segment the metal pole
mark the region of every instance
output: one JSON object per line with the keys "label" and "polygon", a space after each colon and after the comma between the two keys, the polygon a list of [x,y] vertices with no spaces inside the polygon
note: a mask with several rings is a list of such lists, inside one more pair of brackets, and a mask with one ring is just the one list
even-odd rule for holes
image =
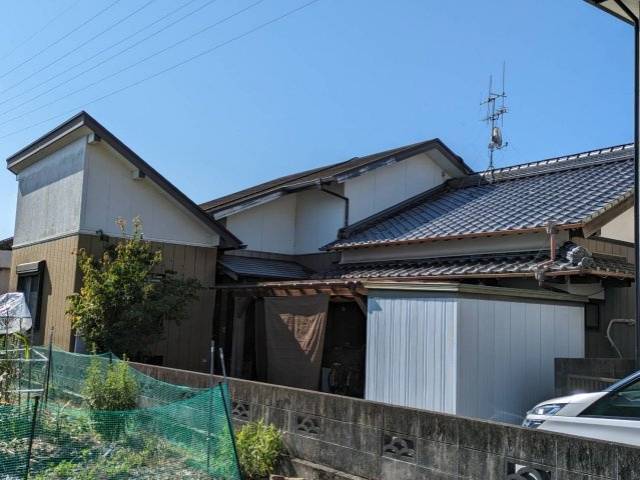
{"label": "metal pole", "polygon": [[221,392],[222,401],[230,435],[234,454],[236,461],[237,470],[241,480],[244,478],[240,464],[239,458],[238,456],[236,443],[234,430],[231,417],[225,396],[225,390],[224,385],[228,385],[224,382],[218,384]]}
{"label": "metal pole", "polygon": [[208,415],[207,420],[208,420],[207,429],[207,472],[209,473],[210,468],[211,436],[211,423],[212,419],[213,399],[214,370],[215,348],[215,341],[212,340],[210,347],[210,369],[209,388],[210,390]]}
{"label": "metal pole", "polygon": [[48,350],[48,355],[46,367],[45,371],[45,375],[43,389],[44,403],[46,404],[48,400],[49,390],[49,385],[51,373],[52,357],[53,357],[52,352],[52,343],[54,328],[52,325],[50,332]]}
{"label": "metal pole", "polygon": [[639,223],[640,209],[640,191],[639,187],[640,163],[640,23],[637,18],[634,23],[635,78],[634,85],[634,190],[634,239],[635,261],[635,273],[636,323],[636,369],[640,370],[640,227]]}
{"label": "metal pole", "polygon": [[27,460],[24,479],[28,479],[29,475],[31,456],[34,436],[35,436],[36,423],[40,397],[36,396],[34,399],[34,405],[32,417],[32,421],[30,434],[27,455]]}

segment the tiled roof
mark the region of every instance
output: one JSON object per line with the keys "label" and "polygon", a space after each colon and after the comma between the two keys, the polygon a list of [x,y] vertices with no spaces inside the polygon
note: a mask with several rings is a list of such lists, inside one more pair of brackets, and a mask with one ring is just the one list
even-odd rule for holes
{"label": "tiled roof", "polygon": [[472,169],[465,164],[463,160],[449,149],[443,142],[436,138],[434,139],[408,145],[361,157],[355,157],[349,160],[281,177],[217,199],[202,204],[199,206],[210,214],[220,210],[277,192],[293,191],[306,185],[316,182],[323,182],[334,181],[343,176],[348,176],[357,173],[363,169],[369,169],[376,166],[403,159],[431,149],[437,149],[445,153],[451,161],[464,173],[471,173]]}
{"label": "tiled roof", "polygon": [[551,220],[561,227],[578,227],[633,195],[633,149],[622,146],[496,170],[449,181],[442,186],[413,198],[342,230],[339,239],[325,248],[338,249],[365,246],[416,242],[429,240],[543,229]]}
{"label": "tiled roof", "polygon": [[218,261],[223,267],[241,277],[265,278],[300,279],[309,278],[310,272],[301,265],[292,261],[241,256],[235,255],[222,255]]}
{"label": "tiled roof", "polygon": [[[401,261],[354,264],[345,264],[316,276],[320,278],[345,279],[377,279],[388,278],[392,279],[449,278],[456,277],[465,278],[501,276],[505,275],[520,276],[534,276],[534,268],[550,258],[547,252],[521,252],[513,253],[437,258],[415,261]],[[589,274],[601,276],[613,276],[627,278],[634,278],[634,266],[621,257],[593,255],[593,265],[588,268],[582,268],[561,257],[548,267],[547,274]]]}

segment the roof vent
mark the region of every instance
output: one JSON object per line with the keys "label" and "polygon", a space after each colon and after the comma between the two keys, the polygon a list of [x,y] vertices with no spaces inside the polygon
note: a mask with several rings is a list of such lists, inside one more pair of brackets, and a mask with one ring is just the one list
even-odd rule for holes
{"label": "roof vent", "polygon": [[144,172],[139,169],[135,169],[132,173],[132,179],[138,181],[143,180],[146,176]]}

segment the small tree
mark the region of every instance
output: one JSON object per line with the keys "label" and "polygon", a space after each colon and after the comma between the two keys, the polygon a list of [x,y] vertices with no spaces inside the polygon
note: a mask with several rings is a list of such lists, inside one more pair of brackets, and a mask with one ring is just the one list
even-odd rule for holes
{"label": "small tree", "polygon": [[133,222],[133,234],[129,239],[125,235],[125,222],[119,218],[118,222],[124,237],[114,246],[107,248],[99,261],[82,249],[78,254],[79,267],[83,276],[83,284],[79,293],[69,297],[69,305],[67,311],[73,326],[87,343],[94,345],[99,351],[112,351],[120,355],[125,354],[132,356],[142,351],[144,346],[163,332],[165,322],[178,322],[186,317],[188,305],[196,299],[200,284],[196,279],[179,277],[175,272],[167,270],[162,275],[154,274],[162,261],[161,251],[155,251],[150,243],[143,240],[141,221],[136,217]]}

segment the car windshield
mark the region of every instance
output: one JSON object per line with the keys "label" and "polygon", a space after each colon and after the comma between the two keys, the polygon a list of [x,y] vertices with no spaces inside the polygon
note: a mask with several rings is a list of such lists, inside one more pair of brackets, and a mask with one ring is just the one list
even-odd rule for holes
{"label": "car windshield", "polygon": [[608,417],[640,420],[640,376],[636,376],[636,378],[626,385],[622,382],[622,386],[617,389],[612,389],[610,393],[596,402],[584,411],[582,415],[587,416]]}
{"label": "car windshield", "polygon": [[609,392],[614,391],[618,389],[629,382],[635,379],[636,380],[640,379],[640,371],[638,371],[624,378],[613,384],[604,390]]}

